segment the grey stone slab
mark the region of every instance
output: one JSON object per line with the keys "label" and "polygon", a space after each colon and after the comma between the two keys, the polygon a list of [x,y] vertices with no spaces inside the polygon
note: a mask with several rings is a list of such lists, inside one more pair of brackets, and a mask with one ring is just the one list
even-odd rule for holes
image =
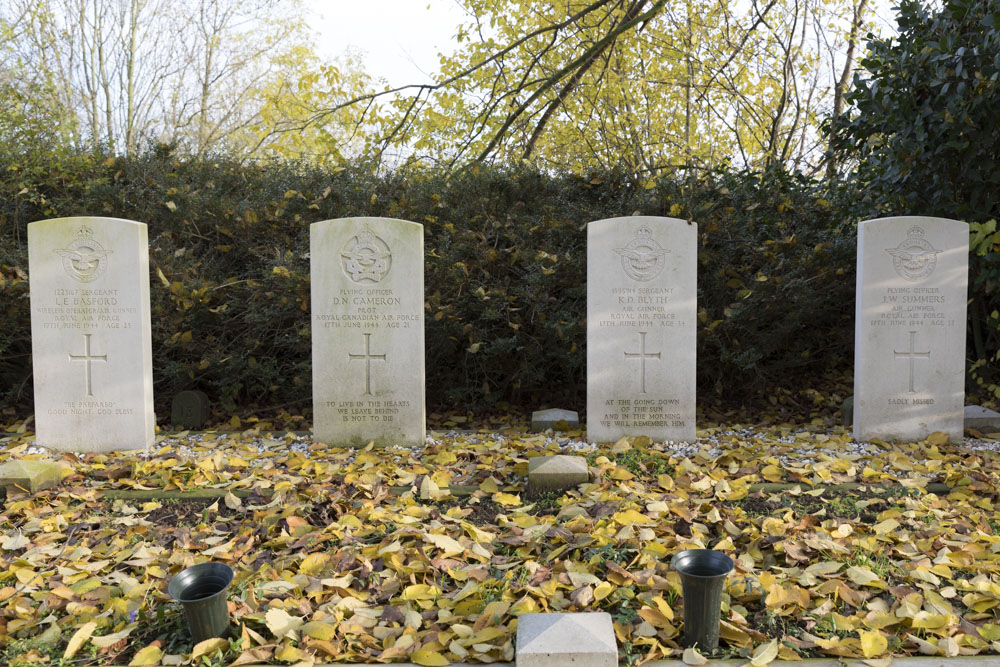
{"label": "grey stone slab", "polygon": [[618,663],[617,646],[611,616],[604,612],[582,612],[578,613],[535,613],[523,614],[518,617],[515,660],[517,667],[616,667]]}
{"label": "grey stone slab", "polygon": [[564,455],[552,455],[529,458],[528,491],[533,494],[569,489],[589,481],[589,471],[586,459],[580,456]]}
{"label": "grey stone slab", "polygon": [[854,437],[858,440],[914,441],[923,439],[933,432],[945,432],[953,442],[962,442],[965,371],[966,316],[969,236],[967,223],[939,218],[908,216],[865,221],[859,224],[857,259],[854,403]]}
{"label": "grey stone slab", "polygon": [[624,436],[646,435],[657,440],[695,440],[696,333],[697,329],[697,225],[688,221],[668,218],[633,216],[591,222],[588,226],[587,283],[587,438],[597,442],[615,441]]}
{"label": "grey stone slab", "polygon": [[992,433],[1000,433],[1000,413],[981,406],[965,406],[964,411],[964,420],[965,428],[970,428],[975,429],[985,434]]}
{"label": "grey stone slab", "polygon": [[313,223],[310,229],[314,433],[315,440],[335,445],[362,446],[373,440],[377,445],[423,444],[426,435],[424,367],[423,228],[419,223],[383,218],[350,218]]}
{"label": "grey stone slab", "polygon": [[57,462],[37,460],[13,460],[0,464],[0,487],[22,489],[30,492],[34,492],[54,487],[61,482],[63,475],[63,466]]}
{"label": "grey stone slab", "polygon": [[95,217],[41,220],[28,225],[33,376],[37,444],[62,451],[105,451],[139,449],[153,444],[154,427],[147,225],[135,221]]}
{"label": "grey stone slab", "polygon": [[187,429],[203,429],[210,415],[210,400],[204,392],[197,390],[186,390],[178,393],[172,401],[171,424],[175,427]]}
{"label": "grey stone slab", "polygon": [[550,429],[558,430],[563,429],[574,429],[579,427],[579,416],[576,411],[554,408],[552,409],[540,410],[532,412],[531,427],[532,431],[544,431]]}

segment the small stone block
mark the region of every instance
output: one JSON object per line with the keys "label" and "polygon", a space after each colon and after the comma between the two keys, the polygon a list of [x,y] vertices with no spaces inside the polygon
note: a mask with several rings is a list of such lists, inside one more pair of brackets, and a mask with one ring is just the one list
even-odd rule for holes
{"label": "small stone block", "polygon": [[854,404],[853,396],[848,396],[843,402],[841,407],[842,417],[842,425],[849,428],[853,426],[853,402]]}
{"label": "small stone block", "polygon": [[210,415],[210,402],[208,397],[204,392],[196,390],[189,390],[178,393],[172,401],[171,422],[174,426],[186,429],[200,429],[204,428]]}
{"label": "small stone block", "polygon": [[586,459],[580,456],[560,455],[536,457],[529,459],[528,487],[529,493],[535,494],[550,491],[561,491],[589,481],[589,472]]}
{"label": "small stone block", "polygon": [[544,431],[548,429],[559,430],[567,430],[579,428],[579,417],[576,411],[561,409],[546,409],[532,412],[531,429],[534,431]]}
{"label": "small stone block", "polygon": [[63,477],[61,465],[56,462],[36,460],[13,460],[0,465],[0,487],[5,489],[24,490],[34,492],[54,487],[60,483]]}
{"label": "small stone block", "polygon": [[995,433],[1000,433],[1000,413],[980,406],[965,406],[964,411],[964,425],[966,429],[974,429],[984,434]]}
{"label": "small stone block", "polygon": [[519,616],[516,643],[516,667],[618,667],[618,654],[611,616],[605,612],[583,612],[579,613],[527,613]]}

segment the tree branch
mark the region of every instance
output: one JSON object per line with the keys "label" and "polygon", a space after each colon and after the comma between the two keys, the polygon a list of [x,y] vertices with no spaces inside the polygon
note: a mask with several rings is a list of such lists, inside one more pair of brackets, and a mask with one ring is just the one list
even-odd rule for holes
{"label": "tree branch", "polygon": [[[552,101],[550,101],[531,135],[522,155],[522,160],[527,160],[533,151],[536,144],[553,114],[563,103],[580,82],[586,73],[600,57],[602,53],[614,44],[615,39],[608,40],[599,48],[593,50],[589,56],[574,73]],[[648,0],[634,0],[632,4],[626,11],[623,20],[627,23],[634,20],[641,9],[647,4]],[[614,32],[614,24],[611,25],[612,32]]]}
{"label": "tree branch", "polygon": [[544,82],[529,98],[510,114],[491,140],[487,147],[477,156],[477,161],[483,161],[503,139],[506,133],[514,122],[544,93],[572,72],[586,64],[592,64],[591,60],[595,53],[599,54],[620,35],[642,22],[647,21],[656,16],[663,7],[667,0],[657,0],[653,7],[647,12],[621,24],[612,30],[581,55]]}

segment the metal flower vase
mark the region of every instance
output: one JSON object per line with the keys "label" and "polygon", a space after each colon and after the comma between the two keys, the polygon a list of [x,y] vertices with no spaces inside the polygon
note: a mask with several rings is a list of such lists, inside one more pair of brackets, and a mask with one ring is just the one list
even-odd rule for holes
{"label": "metal flower vase", "polygon": [[671,562],[673,568],[679,572],[681,576],[684,616],[684,644],[689,647],[694,646],[703,651],[714,651],[718,646],[719,641],[721,606],[721,596],[728,574],[734,567],[734,561],[725,554],[709,549],[685,550],[674,555]]}
{"label": "metal flower vase", "polygon": [[221,563],[208,562],[196,565],[184,570],[172,578],[168,585],[168,593],[175,600],[181,603],[186,613],[189,630],[195,644],[210,638],[226,636],[229,629],[229,615],[227,605],[227,591],[234,577],[234,572],[229,566]]}

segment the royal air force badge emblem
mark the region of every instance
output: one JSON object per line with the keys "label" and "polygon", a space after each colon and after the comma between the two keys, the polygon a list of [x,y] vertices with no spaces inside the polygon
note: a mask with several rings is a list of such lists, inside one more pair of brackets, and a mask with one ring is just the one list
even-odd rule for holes
{"label": "royal air force badge emblem", "polygon": [[636,231],[635,237],[623,248],[614,248],[615,252],[621,257],[621,264],[626,275],[635,280],[644,282],[651,280],[660,274],[664,268],[666,254],[670,252],[653,239],[651,230],[647,227],[643,226]]}
{"label": "royal air force badge emblem", "polygon": [[391,252],[387,244],[379,237],[372,232],[366,229],[348,240],[341,253],[342,263],[344,271],[353,282],[364,284],[372,284],[380,282],[389,271],[391,263]]}
{"label": "royal air force badge emblem", "polygon": [[885,250],[893,257],[893,266],[898,275],[909,281],[916,281],[932,274],[936,267],[937,256],[941,251],[934,248],[924,237],[925,231],[919,227],[915,226],[908,230],[907,238],[896,247]]}
{"label": "royal air force badge emblem", "polygon": [[107,271],[111,250],[106,249],[94,239],[92,230],[85,226],[81,226],[78,231],[77,238],[64,248],[55,250],[62,258],[62,266],[69,277],[80,282],[89,283],[99,278]]}

